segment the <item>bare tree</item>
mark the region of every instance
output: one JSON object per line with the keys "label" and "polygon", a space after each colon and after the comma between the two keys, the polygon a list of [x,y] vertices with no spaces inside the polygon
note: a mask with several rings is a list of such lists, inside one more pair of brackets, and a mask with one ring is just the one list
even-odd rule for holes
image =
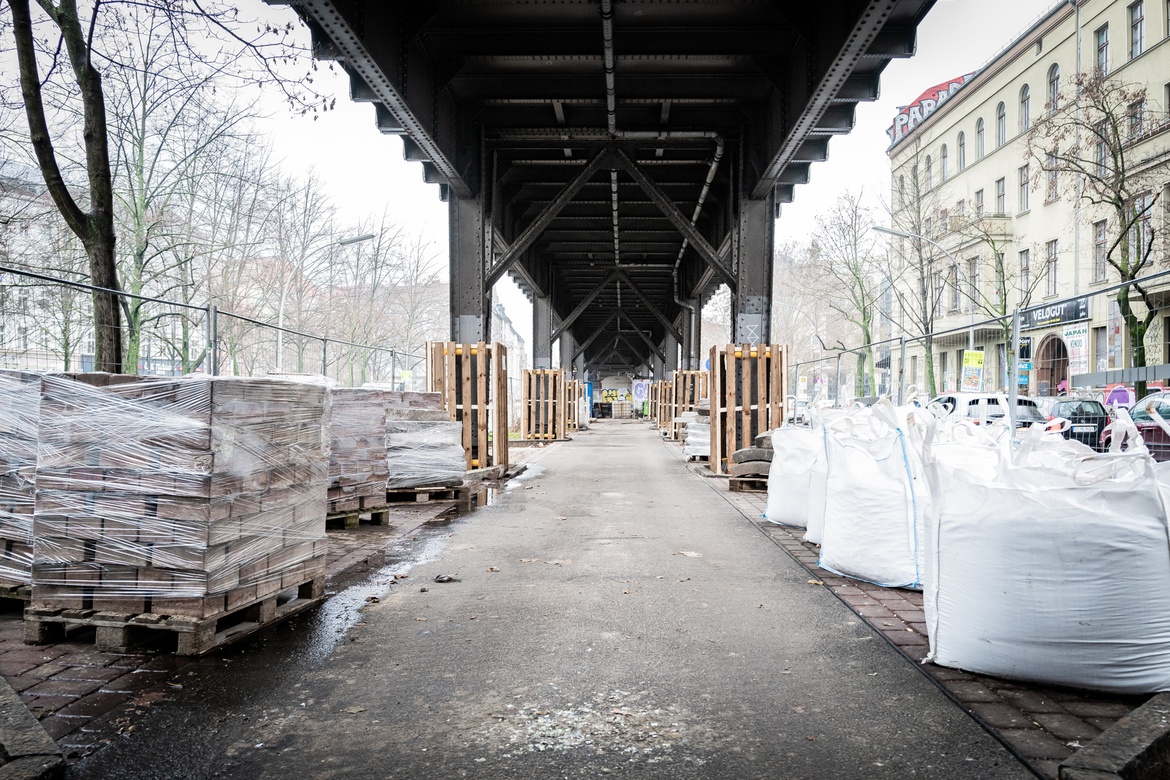
{"label": "bare tree", "polygon": [[[1137,281],[1151,266],[1157,231],[1165,229],[1152,220],[1165,167],[1148,155],[1143,142],[1166,124],[1165,114],[1158,123],[1150,119],[1145,86],[1123,83],[1096,70],[1078,75],[1050,109],[1034,123],[1028,137],[1029,156],[1043,172],[1073,177],[1076,186],[1065,187],[1066,197],[1078,199],[1108,218],[1108,237],[1104,260],[1123,284],[1114,296],[1128,332],[1134,368],[1147,365],[1145,334],[1158,313],[1147,286]],[[1147,393],[1145,380],[1134,383],[1138,398]]]}
{"label": "bare tree", "polygon": [[[17,56],[21,98],[29,129],[29,140],[49,193],[65,221],[86,248],[91,282],[104,291],[94,292],[95,361],[98,369],[116,372],[122,369],[121,319],[115,291],[119,289],[116,261],[115,205],[103,70],[134,69],[133,63],[122,61],[119,50],[107,45],[106,31],[115,28],[128,10],[155,7],[169,20],[169,43],[179,55],[193,62],[212,62],[218,52],[244,51],[255,67],[235,71],[244,81],[257,82],[266,78],[293,97],[303,94],[278,68],[278,62],[299,51],[291,42],[292,25],[281,28],[244,21],[233,5],[209,0],[188,5],[161,0],[153,4],[139,0],[98,0],[79,6],[76,0],[36,0],[36,19],[29,0],[9,0],[10,25]],[[54,127],[45,103],[50,84],[58,84],[65,99],[77,104],[74,116],[81,117],[81,132],[75,134],[76,122]],[[57,147],[71,138],[71,131],[77,140],[80,177],[71,183],[67,156]],[[304,107],[329,107],[310,95],[299,103]]]}

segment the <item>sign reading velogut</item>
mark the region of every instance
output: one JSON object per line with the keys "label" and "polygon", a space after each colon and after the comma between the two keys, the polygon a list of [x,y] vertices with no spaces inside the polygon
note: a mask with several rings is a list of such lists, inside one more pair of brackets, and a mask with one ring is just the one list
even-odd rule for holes
{"label": "sign reading velogut", "polygon": [[978,73],[972,72],[936,85],[926,90],[914,101],[908,105],[899,107],[899,111],[887,133],[890,138],[891,146],[901,141],[904,137]]}

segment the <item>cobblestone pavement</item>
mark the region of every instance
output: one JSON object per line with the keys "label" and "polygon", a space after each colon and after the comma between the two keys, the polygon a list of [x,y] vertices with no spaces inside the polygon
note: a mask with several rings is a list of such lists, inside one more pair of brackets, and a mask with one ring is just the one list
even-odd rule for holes
{"label": "cobblestone pavement", "polygon": [[[114,736],[109,728],[90,728],[92,720],[118,709],[113,716],[117,735],[134,733],[136,716],[168,697],[181,695],[184,678],[197,673],[187,669],[192,659],[173,655],[173,638],[168,645],[166,635],[130,653],[103,652],[93,648],[93,631],[72,633],[68,641],[40,646],[25,645],[20,601],[11,601],[0,615],[0,672],[40,721],[48,734],[62,747],[68,761],[75,761],[106,743]],[[333,594],[349,582],[383,563],[383,552],[447,510],[450,504],[438,503],[393,509],[389,526],[362,525],[349,530],[328,530],[327,591]]]}
{"label": "cobblestone pavement", "polygon": [[1057,778],[1059,763],[1128,713],[1140,706],[1149,697],[1100,694],[1078,690],[1039,686],[976,674],[922,662],[929,649],[922,592],[884,587],[839,576],[818,567],[819,546],[803,541],[803,529],[775,525],[762,518],[767,498],[766,493],[728,492],[726,479],[707,478],[711,488],[718,491],[754,525],[809,572],[811,585],[826,587],[952,697],[962,707],[1042,777]]}

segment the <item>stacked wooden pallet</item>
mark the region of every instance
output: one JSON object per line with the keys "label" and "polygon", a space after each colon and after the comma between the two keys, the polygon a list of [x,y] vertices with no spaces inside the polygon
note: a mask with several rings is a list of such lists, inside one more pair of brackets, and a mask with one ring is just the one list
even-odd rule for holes
{"label": "stacked wooden pallet", "polygon": [[462,427],[462,442],[465,453],[466,470],[496,466],[506,468],[508,464],[509,390],[507,348],[500,344],[441,342],[429,342],[427,349],[427,374],[428,390],[441,394],[443,408],[452,420],[458,421]]}
{"label": "stacked wooden pallet", "polygon": [[44,377],[41,384],[40,443],[34,523],[32,606],[26,613],[26,639],[44,642],[46,622],[100,618],[156,625],[177,616],[196,620],[183,628],[207,639],[217,617],[263,602],[263,615],[275,614],[277,593],[296,586],[301,596],[320,593],[325,561],[325,505],[328,476],[328,410],[325,387],[268,379],[217,378],[206,380],[152,381],[96,388],[58,377]]}
{"label": "stacked wooden pallet", "polygon": [[715,473],[729,473],[735,462],[732,456],[738,450],[750,448],[758,435],[783,424],[783,407],[787,392],[787,348],[774,344],[769,345],[731,344],[721,348],[717,346],[711,348],[710,396],[711,448],[708,465]]}
{"label": "stacked wooden pallet", "polygon": [[330,428],[331,450],[329,468],[328,511],[330,515],[384,509],[386,505],[386,486],[389,475],[386,436],[386,401],[384,391],[374,388],[333,388],[330,393],[332,407]]}
{"label": "stacked wooden pallet", "polygon": [[32,545],[40,390],[40,375],[8,371],[0,372],[0,589],[9,594],[30,585],[33,552]]}

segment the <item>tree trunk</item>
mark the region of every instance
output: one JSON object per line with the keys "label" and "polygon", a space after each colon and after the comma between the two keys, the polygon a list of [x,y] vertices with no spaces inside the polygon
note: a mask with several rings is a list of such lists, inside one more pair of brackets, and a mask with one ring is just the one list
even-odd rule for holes
{"label": "tree trunk", "polygon": [[928,395],[932,398],[937,395],[937,388],[934,368],[933,345],[933,338],[927,337],[924,341],[924,364],[926,380],[926,388]]}
{"label": "tree trunk", "polygon": [[[1129,297],[1129,286],[1119,289],[1116,297],[1122,317],[1125,323],[1130,343],[1132,357],[1130,367],[1144,367],[1146,363],[1146,356],[1145,337],[1147,329],[1146,323],[1134,314]],[[1148,390],[1146,381],[1142,380],[1135,383],[1135,396],[1138,401],[1147,394]]]}
{"label": "tree trunk", "polygon": [[[116,293],[93,291],[93,299],[95,352],[94,357],[94,370],[119,374],[122,370],[122,339],[119,302]],[[111,225],[110,234],[92,242],[86,242],[86,250],[90,265],[91,278],[95,286],[109,290],[117,290],[114,238]]]}

